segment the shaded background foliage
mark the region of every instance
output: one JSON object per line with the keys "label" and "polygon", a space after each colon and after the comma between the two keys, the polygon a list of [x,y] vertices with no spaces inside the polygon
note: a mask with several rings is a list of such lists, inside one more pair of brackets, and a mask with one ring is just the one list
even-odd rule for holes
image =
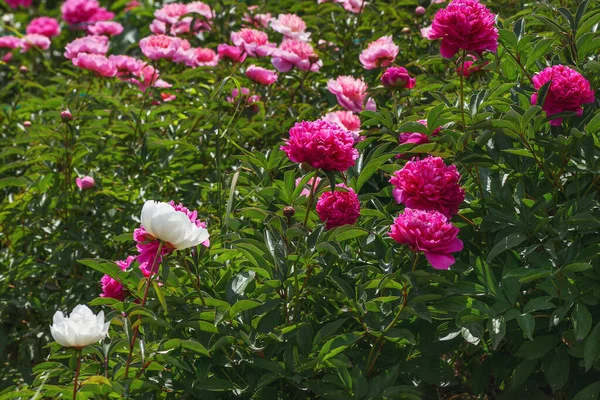
{"label": "shaded background foliage", "polygon": [[[600,394],[599,221],[598,198],[600,123],[597,99],[579,118],[568,114],[562,127],[549,127],[543,111],[529,103],[533,88],[530,77],[548,65],[565,64],[579,70],[595,88],[600,87],[600,8],[594,1],[485,2],[498,16],[501,44],[497,54],[487,54],[485,69],[465,80],[466,128],[461,122],[455,61],[441,58],[438,43],[423,39],[419,32],[443,5],[413,1],[371,1],[360,16],[347,13],[339,4],[312,1],[240,2],[224,0],[210,4],[216,13],[214,30],[190,41],[213,49],[239,27],[249,4],[258,4],[260,12],[295,12],[305,20],[315,45],[320,38],[334,45],[316,48],[324,65],[319,73],[284,72],[272,88],[255,87],[235,66],[222,61],[218,68],[187,69],[179,65],[158,64],[177,100],[164,103],[155,89],[145,109],[142,93],[125,83],[95,77],[76,69],[61,55],[65,44],[82,34],[66,29],[52,41],[51,52],[19,54],[9,64],[0,64],[0,239],[0,388],[5,398],[31,396],[39,389],[48,397],[72,393],[73,352],[52,346],[48,326],[54,312],[88,302],[115,317],[108,345],[87,348],[82,376],[109,376],[83,385],[82,398],[113,394],[139,397],[266,398],[477,398],[592,399]],[[294,122],[317,119],[338,105],[325,86],[328,79],[344,74],[366,77],[379,110],[360,114],[366,139],[358,145],[361,155],[357,165],[337,180],[355,188],[363,205],[358,226],[325,232],[312,212],[308,232],[301,228],[308,204],[293,181],[305,174],[278,149]],[[386,237],[390,224],[402,207],[393,202],[388,178],[411,154],[434,154],[459,167],[467,197],[456,223],[465,246],[450,271],[435,271],[421,259],[412,273],[412,254]],[[135,253],[132,237],[144,199],[174,200],[198,211],[211,230],[211,248],[170,256],[162,266],[163,286],[141,312],[133,303],[98,299],[100,271],[111,272],[110,262]],[[378,85],[379,70],[364,71],[357,58],[368,42],[390,33],[401,50],[395,63],[406,67],[418,81],[411,92],[390,92]],[[110,53],[142,56],[136,42],[148,35],[155,5],[144,1],[140,7],[125,13],[125,0],[110,4],[126,31],[112,40]],[[124,379],[123,368],[135,309],[144,315],[144,349],[136,349],[135,379]],[[3,33],[20,32],[34,15],[58,16],[59,2],[48,1],[5,18]],[[397,145],[399,132],[428,131],[443,125],[442,133],[418,148]],[[228,103],[224,98],[239,84],[261,94],[257,108]],[[73,179],[86,174],[94,177],[98,185],[91,191],[77,191]],[[58,115],[68,107],[76,118],[67,125]],[[133,294],[141,277],[135,268],[129,275]],[[296,215],[288,219],[281,213],[285,206],[294,206]],[[416,5],[427,6],[425,17],[414,16]],[[268,59],[252,59],[244,63],[268,66]],[[384,333],[400,307],[399,323]],[[189,266],[198,280],[188,278],[183,265]],[[282,37],[269,30],[270,39],[279,42]],[[199,297],[195,285],[200,285],[206,304]],[[413,121],[428,120],[428,130]]]}

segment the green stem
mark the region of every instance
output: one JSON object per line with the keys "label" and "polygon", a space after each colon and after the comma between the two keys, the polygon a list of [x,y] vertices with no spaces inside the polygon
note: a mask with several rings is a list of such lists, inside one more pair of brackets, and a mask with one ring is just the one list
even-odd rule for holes
{"label": "green stem", "polygon": [[413,262],[411,271],[414,272],[415,272],[416,268],[420,253],[415,253],[414,261]]}
{"label": "green stem", "polygon": [[78,380],[80,372],[81,366],[81,364],[82,348],[77,348],[77,359],[76,372],[74,381],[73,400],[77,399],[76,398],[78,387]]}
{"label": "green stem", "polygon": [[307,209],[303,224],[303,225],[306,229],[307,226],[308,218],[310,214],[314,197],[315,191],[316,193],[318,175],[320,170],[318,168],[315,173],[315,176],[309,180],[309,182],[313,182],[312,184],[310,193],[307,205]]}
{"label": "green stem", "polygon": [[465,116],[464,111],[464,68],[466,56],[466,52],[467,51],[463,50],[462,62],[461,63],[461,68],[459,72],[460,78],[460,106],[462,121],[463,130],[467,129],[466,128]]}
{"label": "green stem", "polygon": [[188,264],[184,259],[184,267],[186,270],[188,274],[188,276],[190,280],[194,285],[196,289],[203,306],[207,306],[205,299],[201,291],[198,280],[196,279],[192,279],[194,278],[193,274],[192,274]]}

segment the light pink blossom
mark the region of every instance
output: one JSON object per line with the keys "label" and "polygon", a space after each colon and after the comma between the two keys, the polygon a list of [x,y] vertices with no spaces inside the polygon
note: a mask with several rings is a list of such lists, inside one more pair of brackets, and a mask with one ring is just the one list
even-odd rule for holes
{"label": "light pink blossom", "polygon": [[217,49],[218,55],[220,59],[227,58],[234,62],[243,62],[247,55],[244,51],[239,48],[238,47],[226,44],[219,44]]}
{"label": "light pink blossom", "polygon": [[22,39],[19,38],[14,36],[0,36],[0,48],[4,48],[13,49],[20,48],[22,45]]}
{"label": "light pink blossom", "polygon": [[248,96],[250,94],[250,90],[248,88],[242,87],[241,92],[236,88],[232,89],[231,96],[229,96],[225,99],[230,103],[235,103],[237,99],[244,99],[249,105],[256,102],[260,101],[261,99],[260,95],[256,95]]}
{"label": "light pink blossom", "polygon": [[368,110],[375,111],[376,105],[372,99],[366,99],[368,86],[362,78],[357,79],[350,76],[339,76],[338,78],[329,80],[327,86],[329,91],[336,96],[337,100],[340,105],[348,110],[359,113],[364,109]]}
{"label": "light pink blossom", "polygon": [[350,132],[354,139],[355,143],[360,142],[363,138],[360,134],[360,130],[361,122],[359,116],[350,111],[334,111],[336,112],[331,112],[322,117],[322,119],[334,123]]}
{"label": "light pink blossom", "polygon": [[124,28],[120,23],[112,21],[100,21],[87,26],[88,33],[95,35],[100,35],[115,36],[119,35],[123,32]]}
{"label": "light pink blossom", "polygon": [[246,70],[246,76],[252,80],[263,85],[267,86],[273,84],[277,80],[278,76],[277,72],[253,65],[250,65]]}
{"label": "light pink blossom", "polygon": [[216,53],[211,49],[201,48],[193,48],[186,50],[181,50],[181,48],[173,55],[173,61],[179,63],[183,63],[187,66],[193,68],[201,66],[216,66],[218,63],[218,57]]}
{"label": "light pink blossom", "polygon": [[235,46],[246,52],[248,56],[268,56],[272,54],[275,49],[276,45],[268,41],[268,37],[266,33],[254,29],[244,28],[239,31],[231,33],[231,40]]}
{"label": "light pink blossom", "polygon": [[379,67],[385,67],[391,64],[397,56],[400,48],[394,44],[391,36],[384,36],[370,43],[367,48],[360,54],[359,59],[365,69],[370,70]]}
{"label": "light pink blossom", "polygon": [[56,19],[49,17],[39,17],[33,19],[28,25],[26,29],[26,34],[40,34],[50,38],[60,35],[61,30],[58,22]]}
{"label": "light pink blossom", "polygon": [[362,12],[367,5],[369,3],[364,0],[337,0],[338,3],[342,4],[345,10],[352,12],[357,14]]}
{"label": "light pink blossom", "polygon": [[250,14],[259,8],[255,5],[247,8],[251,13],[245,13],[243,17],[243,21],[249,24],[254,27],[259,28],[268,28],[271,20],[273,19],[270,13],[264,13]]}
{"label": "light pink blossom", "polygon": [[99,21],[106,21],[114,18],[114,13],[110,12],[99,5],[98,1],[94,0],[66,0],[61,6],[62,18],[71,26],[77,26],[81,24],[87,24]]}
{"label": "light pink blossom", "polygon": [[21,44],[22,48],[21,52],[25,53],[26,52],[33,48],[37,48],[41,50],[47,50],[50,46],[51,43],[49,38],[43,35],[39,34],[28,34],[23,37]]}
{"label": "light pink blossom", "polygon": [[337,191],[332,192],[328,191],[320,196],[316,206],[316,210],[320,220],[326,224],[325,228],[329,230],[344,225],[354,225],[360,216],[360,202],[357,195],[352,188],[347,187],[343,184],[336,185],[346,190]]}
{"label": "light pink blossom", "polygon": [[182,42],[179,38],[163,35],[151,35],[140,40],[139,45],[142,52],[145,56],[152,60],[165,59],[172,59],[175,53],[180,47]]}
{"label": "light pink blossom", "polygon": [[417,6],[415,10],[415,15],[420,16],[422,16],[426,14],[426,9],[424,7],[420,6]]}
{"label": "light pink blossom", "polygon": [[66,45],[64,56],[68,59],[74,59],[79,53],[96,54],[103,55],[108,52],[109,40],[107,36],[100,36],[92,35],[76,39]]}
{"label": "light pink blossom", "polygon": [[298,68],[299,70],[317,72],[322,67],[322,62],[318,57],[313,48],[309,43],[296,39],[284,39],[278,48],[273,52],[272,63],[275,68],[281,72],[288,72],[294,67]]}
{"label": "light pink blossom", "polygon": [[311,34],[308,32],[306,32],[306,24],[300,17],[295,14],[279,14],[278,19],[272,19],[270,23],[272,29],[288,38],[301,40],[304,41],[308,41]]}
{"label": "light pink blossom", "polygon": [[106,56],[98,54],[79,53],[76,57],[72,59],[72,62],[75,66],[95,72],[100,75],[106,77],[113,77],[117,74],[117,69],[114,63],[108,60]]}

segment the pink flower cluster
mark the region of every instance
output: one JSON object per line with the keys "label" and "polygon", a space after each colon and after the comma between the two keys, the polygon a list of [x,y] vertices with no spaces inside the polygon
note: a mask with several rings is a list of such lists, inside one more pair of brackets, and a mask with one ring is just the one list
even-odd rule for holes
{"label": "pink flower cluster", "polygon": [[326,224],[324,228],[329,229],[345,225],[354,225],[360,216],[360,203],[357,194],[351,189],[342,184],[336,185],[346,190],[339,191],[326,192],[321,195],[316,205],[316,210],[320,220]]}
{"label": "pink flower cluster", "polygon": [[336,124],[342,128],[347,130],[353,136],[355,143],[360,142],[363,138],[360,134],[360,130],[361,122],[359,116],[358,116],[350,111],[337,111],[326,114],[322,119]]}
{"label": "pink flower cluster", "polygon": [[105,36],[100,36],[92,35],[76,39],[66,45],[64,56],[72,61],[73,65],[96,73],[101,76],[108,77],[113,77],[117,74],[117,69],[113,62],[106,57],[109,45],[109,39]]}
{"label": "pink flower cluster", "polygon": [[278,48],[275,49],[272,55],[272,64],[279,72],[288,72],[295,66],[298,70],[317,72],[322,66],[322,62],[314,51],[313,47],[308,43],[298,39],[284,39]]}
{"label": "pink flower cluster", "polygon": [[327,86],[329,91],[336,96],[338,103],[343,107],[350,111],[356,112],[360,113],[364,109],[372,111],[376,111],[376,106],[374,101],[372,98],[366,99],[368,86],[362,78],[357,79],[350,76],[339,76],[338,78],[329,80]]}
{"label": "pink flower cluster", "polygon": [[[356,14],[361,13],[368,4],[367,0],[334,0],[335,3],[341,4],[344,8],[346,10]],[[328,0],[318,0],[318,4],[330,1]]]}
{"label": "pink flower cluster", "polygon": [[15,9],[19,7],[20,6],[26,7],[30,7],[31,6],[32,0],[6,0],[6,2],[11,8]]}
{"label": "pink flower cluster", "polygon": [[107,21],[114,18],[114,13],[110,12],[99,5],[98,1],[94,0],[66,0],[61,6],[62,17],[64,21],[72,27],[76,27],[85,26],[100,21]]}
{"label": "pink flower cluster", "polygon": [[248,28],[244,28],[239,31],[231,33],[230,38],[234,45],[251,57],[259,57],[270,56],[273,52],[275,50],[276,44],[272,43],[268,41],[268,35],[264,32]]}
{"label": "pink flower cluster", "polygon": [[367,48],[360,54],[359,59],[365,69],[369,70],[379,67],[385,67],[390,65],[394,61],[398,54],[399,48],[393,41],[391,36],[384,36],[370,43]]}
{"label": "pink flower cluster", "polygon": [[301,18],[295,14],[280,14],[277,19],[272,19],[270,22],[272,29],[288,38],[292,39],[296,39],[304,41],[308,41],[311,34],[305,31],[307,27],[305,22]]}
{"label": "pink flower cluster", "polygon": [[[125,291],[122,284],[118,281],[105,273],[101,280],[102,294],[101,292],[100,297],[104,297],[111,298],[121,301],[125,300]],[[116,263],[122,271],[126,271],[130,267],[131,263],[135,260],[135,256],[128,256],[126,260],[116,261]]]}
{"label": "pink flower cluster", "polygon": [[[213,11],[208,5],[200,1],[195,1],[188,4],[178,3],[168,3],[154,13],[155,18],[150,25],[150,29],[155,35],[163,34],[180,35],[190,33],[196,33],[211,29],[211,22],[213,18]],[[192,25],[194,18],[187,14],[199,14],[193,26]]]}
{"label": "pink flower cluster", "polygon": [[260,6],[254,5],[247,8],[250,13],[245,13],[243,17],[243,21],[247,23],[250,26],[256,28],[268,28],[270,24],[271,20],[273,20],[271,13],[254,13]]}

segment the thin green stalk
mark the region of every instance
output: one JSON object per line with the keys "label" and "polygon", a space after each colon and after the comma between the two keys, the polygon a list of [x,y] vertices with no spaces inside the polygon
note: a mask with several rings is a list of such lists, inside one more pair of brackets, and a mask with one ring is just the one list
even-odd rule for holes
{"label": "thin green stalk", "polygon": [[464,111],[464,68],[466,56],[466,52],[467,51],[463,50],[462,62],[460,63],[462,64],[459,72],[460,78],[460,106],[462,121],[463,130],[467,129],[466,128],[465,116]]}
{"label": "thin green stalk", "polygon": [[77,359],[76,372],[74,381],[73,400],[76,400],[76,398],[78,387],[78,380],[80,372],[81,366],[81,364],[82,348],[78,348],[77,351]]}
{"label": "thin green stalk", "polygon": [[188,276],[190,280],[194,285],[196,289],[203,306],[207,306],[205,299],[201,291],[198,280],[194,278],[193,274],[192,274],[188,264],[186,260],[184,260],[184,268],[186,269]]}

